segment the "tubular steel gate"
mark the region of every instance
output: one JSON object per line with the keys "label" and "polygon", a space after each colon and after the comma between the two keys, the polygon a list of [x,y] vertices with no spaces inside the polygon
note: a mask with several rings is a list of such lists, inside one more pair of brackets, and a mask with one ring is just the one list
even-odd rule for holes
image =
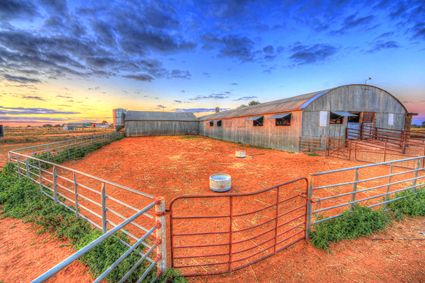
{"label": "tubular steel gate", "polygon": [[243,268],[273,255],[306,238],[307,186],[307,178],[301,178],[256,192],[250,193],[216,195],[193,195],[177,197],[170,204],[170,231],[171,267],[179,269],[186,276],[212,275],[232,272]]}
{"label": "tubular steel gate", "polygon": [[166,255],[165,204],[164,200],[139,191],[74,169],[39,158],[37,154],[49,153],[48,157],[56,156],[65,153],[71,154],[76,148],[115,139],[117,134],[91,136],[53,143],[46,145],[34,146],[9,152],[9,162],[15,164],[16,172],[20,178],[26,178],[38,184],[40,192],[53,200],[56,204],[60,204],[75,213],[77,217],[83,218],[102,231],[103,235],[87,246],[34,280],[34,282],[43,282],[108,238],[120,232],[128,236],[128,241],[120,240],[128,249],[123,255],[117,255],[117,260],[94,281],[99,283],[116,267],[133,252],[139,255],[139,259],[123,276],[120,282],[125,282],[130,275],[141,268],[146,267],[138,282],[148,277],[156,266],[158,274],[166,270]]}

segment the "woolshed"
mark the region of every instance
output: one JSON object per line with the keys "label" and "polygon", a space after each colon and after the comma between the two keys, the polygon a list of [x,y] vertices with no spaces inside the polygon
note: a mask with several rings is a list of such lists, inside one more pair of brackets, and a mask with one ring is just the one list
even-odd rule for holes
{"label": "woolshed", "polygon": [[380,88],[369,85],[351,84],[311,93],[301,95],[237,109],[225,111],[201,117],[200,122],[200,134],[209,137],[263,147],[292,151],[303,151],[305,147],[311,149],[313,144],[316,150],[325,149],[330,139],[345,140],[346,136],[346,128],[362,129],[366,126],[403,130],[409,120],[409,116],[405,107],[395,96]]}
{"label": "woolshed", "polygon": [[199,122],[193,113],[169,112],[139,111],[126,111],[124,115],[125,127],[125,132],[126,136],[149,136],[172,135],[195,135],[199,133]]}

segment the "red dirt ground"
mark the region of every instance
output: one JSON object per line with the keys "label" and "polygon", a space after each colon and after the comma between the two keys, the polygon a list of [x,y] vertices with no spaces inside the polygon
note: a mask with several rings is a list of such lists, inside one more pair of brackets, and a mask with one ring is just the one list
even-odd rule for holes
{"label": "red dirt ground", "polygon": [[[301,177],[306,177],[309,173],[359,165],[357,162],[319,156],[311,156],[301,153],[291,153],[273,150],[262,149],[201,137],[151,137],[129,138],[116,142],[86,156],[83,160],[69,162],[65,165],[156,196],[161,195],[165,197],[167,204],[175,197],[187,194],[210,194],[208,177],[213,173],[224,172],[232,175],[232,193],[254,192]],[[214,248],[203,248],[202,254],[221,254],[214,260],[202,261],[186,250],[182,250],[178,256],[189,257],[188,261],[182,264],[216,264],[227,260],[226,251],[228,219],[210,219],[197,222],[191,220],[184,223],[174,224],[176,233],[195,232],[210,232],[223,231],[220,237],[204,236],[186,237],[187,242],[175,240],[174,246],[215,244],[222,245],[224,249]],[[210,201],[201,203],[189,202],[176,210],[180,216],[191,215],[224,215],[229,211],[228,201],[214,202]],[[245,213],[254,208],[258,209],[274,202],[273,194],[265,194],[249,200],[241,198],[234,203],[234,211]],[[274,208],[246,218],[233,220],[233,231],[255,225],[272,218],[275,212]],[[257,254],[264,248],[265,238],[260,238],[235,247],[234,252],[240,252],[238,260],[246,258],[243,251],[248,248],[249,252]],[[265,261],[278,261],[262,271],[262,282],[284,280],[272,271],[280,269],[278,257],[283,262],[281,255]],[[295,249],[306,258],[308,252],[320,257],[308,259],[315,265],[319,264],[324,273],[320,258],[324,255],[304,244],[297,244],[291,250]],[[344,173],[318,180],[327,184],[352,181],[352,173]],[[361,171],[362,178],[388,174],[388,168],[378,167]],[[318,191],[317,195],[324,196],[352,190],[351,185],[345,188]],[[252,231],[243,235],[233,236],[233,242],[250,238],[262,231],[270,229],[264,226],[262,230]],[[280,191],[279,199],[286,198],[295,190],[303,190],[299,184]],[[131,195],[110,189],[109,192],[134,205]],[[236,149],[246,149],[248,156],[244,159],[235,158],[234,154]],[[287,272],[291,274],[298,270],[303,270],[303,261]],[[380,180],[362,184],[366,186],[378,185],[387,180]],[[358,193],[358,198],[363,198],[377,192]],[[281,219],[279,223],[295,217],[296,212]],[[214,265],[208,272],[224,271]],[[278,208],[280,212],[292,210],[290,206]],[[344,262],[338,257],[330,257],[329,261]],[[242,274],[257,267],[249,267],[236,274]],[[298,262],[300,258],[294,256],[289,263]],[[316,275],[324,281],[327,277],[312,274],[311,281]],[[327,202],[326,206],[335,204],[335,200]],[[301,223],[291,223],[288,228],[296,226]],[[361,250],[363,256],[367,257],[367,250]],[[208,281],[216,281],[216,277],[208,277]],[[291,234],[298,235],[299,230],[294,230]],[[221,265],[225,271],[227,265]],[[243,281],[251,281],[244,277]],[[269,247],[266,252],[271,252]]]}
{"label": "red dirt ground", "polygon": [[330,252],[319,250],[306,243],[296,245],[276,255],[240,271],[235,272],[231,275],[222,276],[201,277],[190,279],[191,282],[301,282],[425,282],[425,235],[421,234],[425,232],[425,217],[406,219],[393,225],[385,231],[366,237],[351,241],[347,240],[332,245]]}
{"label": "red dirt ground", "polygon": [[[67,241],[62,241],[46,233],[40,235],[36,233],[36,227],[28,223],[23,223],[21,219],[5,218],[0,218],[0,241],[1,245],[0,252],[0,281],[5,283],[12,282],[29,282],[69,256],[75,252]],[[48,281],[51,282],[92,282],[92,279],[88,272],[88,268],[83,264],[79,262],[75,262]]]}

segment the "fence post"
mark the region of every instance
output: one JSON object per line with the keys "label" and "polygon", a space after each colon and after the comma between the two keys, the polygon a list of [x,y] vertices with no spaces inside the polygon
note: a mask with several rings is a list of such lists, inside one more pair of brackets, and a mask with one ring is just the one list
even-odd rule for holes
{"label": "fence post", "polygon": [[[387,202],[390,198],[389,194],[390,194],[391,183],[392,181],[393,167],[393,163],[391,163],[390,166],[389,174],[388,183],[386,187],[386,195],[385,199]],[[385,209],[387,207],[387,203],[385,203],[384,205]]]}
{"label": "fence post", "polygon": [[78,185],[76,179],[76,175],[74,171],[73,174],[73,178],[74,188],[75,200],[76,216],[78,219],[79,215],[79,211],[78,194]]}
{"label": "fence post", "polygon": [[356,168],[355,171],[355,177],[353,185],[352,196],[352,200],[351,209],[353,209],[355,205],[356,197],[357,186],[358,182],[359,174],[359,168]]}
{"label": "fence post", "polygon": [[16,159],[18,178],[21,178],[21,170],[20,165],[21,167],[20,162],[20,158],[21,157],[17,156]]}
{"label": "fence post", "polygon": [[233,258],[232,253],[233,253],[232,249],[233,227],[233,198],[231,195],[229,198],[229,247],[228,249],[229,253],[229,257],[228,272],[231,273],[232,271],[232,264]]}
{"label": "fence post", "polygon": [[276,205],[275,220],[275,225],[274,242],[274,253],[276,253],[277,239],[278,222],[279,212],[279,199],[280,187],[277,187],[276,196],[276,202],[275,207]]}
{"label": "fence post", "polygon": [[421,159],[419,158],[416,163],[415,174],[414,179],[412,183],[413,188],[414,192],[416,192],[416,188],[417,184],[418,175],[421,163]]}
{"label": "fence post", "polygon": [[29,158],[27,158],[25,162],[26,164],[26,176],[29,177],[30,176],[29,171]]}
{"label": "fence post", "polygon": [[311,230],[312,220],[312,206],[313,186],[313,178],[315,178],[311,175],[309,175],[308,178],[307,198],[306,218],[306,234],[305,238],[308,239],[309,239]]}
{"label": "fence post", "polygon": [[155,231],[155,235],[157,242],[156,252],[158,257],[157,266],[157,274],[158,278],[162,273],[163,275],[167,270],[167,253],[166,240],[167,236],[166,231],[166,220],[165,213],[166,209],[164,197],[158,197],[154,200],[156,201],[155,210],[155,221],[159,227]]}
{"label": "fence post", "polygon": [[56,166],[53,166],[53,184],[54,198],[54,202],[57,203],[58,203],[58,199],[57,186],[57,175]]}
{"label": "fence post", "polygon": [[38,160],[39,174],[39,180],[40,192],[43,192],[42,177],[41,165],[40,160]]}
{"label": "fence post", "polygon": [[104,182],[103,181],[101,188],[101,195],[102,213],[102,227],[103,233],[106,233],[107,231],[107,216],[106,211],[107,213],[106,202],[106,197],[107,199],[106,192],[106,186]]}

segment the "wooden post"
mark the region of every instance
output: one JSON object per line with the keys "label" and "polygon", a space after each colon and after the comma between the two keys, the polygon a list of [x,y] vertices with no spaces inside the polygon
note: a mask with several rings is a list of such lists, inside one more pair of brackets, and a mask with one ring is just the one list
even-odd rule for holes
{"label": "wooden post", "polygon": [[356,168],[355,171],[355,175],[354,182],[352,188],[353,193],[352,194],[352,201],[351,208],[353,211],[353,209],[355,205],[355,203],[354,203],[356,200],[357,187],[359,176],[359,168]]}
{"label": "wooden post", "polygon": [[158,228],[155,231],[155,235],[157,243],[156,251],[158,259],[157,263],[157,267],[158,277],[162,274],[166,273],[167,269],[167,253],[166,240],[167,236],[166,231],[166,220],[165,213],[166,209],[164,197],[158,197],[154,200],[156,201],[155,210],[156,214],[155,219]]}
{"label": "wooden post", "polygon": [[105,183],[102,183],[101,190],[101,195],[102,213],[102,227],[103,233],[106,233],[107,231],[107,215],[106,200],[107,196],[106,195],[106,187]]}

